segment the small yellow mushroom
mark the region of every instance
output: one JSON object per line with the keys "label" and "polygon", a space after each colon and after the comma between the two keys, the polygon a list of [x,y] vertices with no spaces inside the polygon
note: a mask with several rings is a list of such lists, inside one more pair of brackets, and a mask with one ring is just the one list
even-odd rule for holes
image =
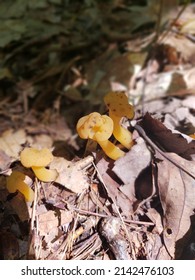
{"label": "small yellow mushroom", "polygon": [[125,117],[129,119],[133,119],[134,115],[134,111],[133,106],[128,103],[128,99],[124,92],[110,92],[104,97],[104,101],[109,111],[109,115],[112,119],[114,124],[113,134],[116,139],[125,147],[129,150],[133,144],[131,132],[123,127],[120,124],[123,117]]}
{"label": "small yellow mushroom", "polygon": [[53,160],[53,156],[50,150],[46,148],[44,148],[40,150],[33,148],[26,148],[21,152],[20,157],[20,159],[23,166],[28,168],[32,168],[33,171],[38,179],[45,182],[55,181],[58,175],[58,173],[55,169],[51,170],[44,168]]}
{"label": "small yellow mushroom", "polygon": [[21,192],[24,196],[26,201],[32,202],[34,199],[34,191],[24,182],[25,178],[25,176],[22,172],[16,171],[12,171],[11,175],[10,176],[6,178],[6,185],[9,192],[12,193],[16,192],[17,190]]}
{"label": "small yellow mushroom", "polygon": [[79,119],[79,120],[76,127],[79,135],[82,139],[91,139],[97,142],[101,147],[107,156],[114,160],[115,160],[125,155],[123,151],[108,140],[112,134],[113,132],[113,122],[111,118],[105,115],[101,115],[96,112],[94,112],[90,114]]}

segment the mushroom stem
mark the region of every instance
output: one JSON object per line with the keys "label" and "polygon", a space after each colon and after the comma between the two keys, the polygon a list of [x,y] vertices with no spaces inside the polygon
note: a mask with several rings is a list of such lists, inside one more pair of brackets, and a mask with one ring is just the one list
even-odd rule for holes
{"label": "mushroom stem", "polygon": [[118,140],[125,148],[130,149],[132,146],[133,145],[132,136],[131,132],[126,129],[120,125],[120,123],[121,117],[114,115],[110,110],[109,115],[113,121],[114,125],[113,134],[117,141]]}
{"label": "mushroom stem", "polygon": [[25,198],[26,201],[32,202],[34,199],[34,191],[24,182],[25,178],[25,176],[23,173],[14,170],[8,178],[7,176],[6,182],[7,180],[6,185],[9,192],[12,193],[16,192],[17,190],[23,194]]}
{"label": "mushroom stem", "polygon": [[24,196],[26,201],[30,202],[34,201],[34,191],[24,182],[20,182],[17,186],[17,190],[21,192]]}
{"label": "mushroom stem", "polygon": [[32,166],[32,169],[34,173],[38,179],[44,182],[48,182],[55,181],[58,175],[57,171],[54,169],[50,170],[45,168],[46,167],[36,167]]}
{"label": "mushroom stem", "polygon": [[114,160],[116,160],[121,157],[125,155],[125,153],[119,148],[112,143],[108,140],[104,140],[106,141],[98,141],[98,143],[107,156]]}

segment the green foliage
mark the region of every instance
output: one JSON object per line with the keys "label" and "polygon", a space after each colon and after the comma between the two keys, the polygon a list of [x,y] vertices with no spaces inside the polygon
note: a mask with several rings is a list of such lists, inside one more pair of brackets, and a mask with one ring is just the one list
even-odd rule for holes
{"label": "green foliage", "polygon": [[[14,67],[19,76],[23,77],[23,73],[27,73],[29,66],[31,74],[36,61],[37,57],[41,57],[47,54],[50,56],[50,49],[55,56],[67,48],[68,50],[73,49],[78,49],[78,46],[90,46],[102,41],[102,37],[113,41],[116,37],[120,42],[124,38],[128,38],[132,33],[142,29],[147,25],[154,27],[156,24],[160,25],[166,21],[169,10],[174,9],[177,5],[177,0],[163,0],[164,5],[159,23],[158,21],[161,1],[155,0],[145,0],[135,1],[125,0],[120,3],[114,0],[81,0],[70,1],[68,0],[42,0],[36,1],[25,0],[5,1],[1,1],[0,10],[0,17],[1,21],[0,30],[0,47],[2,51],[0,73],[0,79],[10,77],[13,69],[7,69],[7,60],[11,66],[10,59],[23,51],[23,66],[22,68],[21,57],[17,58],[20,62],[18,67],[17,61],[13,61]],[[28,49],[28,59],[26,62],[26,55]],[[182,2],[191,2],[186,0]],[[39,47],[42,42],[42,48]],[[33,58],[33,64],[30,62]]]}

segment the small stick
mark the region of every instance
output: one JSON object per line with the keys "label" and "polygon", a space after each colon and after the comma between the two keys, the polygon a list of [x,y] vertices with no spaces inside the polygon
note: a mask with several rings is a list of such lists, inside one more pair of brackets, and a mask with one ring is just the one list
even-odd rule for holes
{"label": "small stick", "polygon": [[[111,216],[105,214],[97,213],[82,209],[75,208],[71,208],[71,210],[78,212],[81,214],[86,215],[93,215],[99,217],[106,218],[110,218]],[[152,226],[155,224],[152,222],[137,221],[129,219],[124,219],[125,224],[126,223],[130,223],[139,225]]]}

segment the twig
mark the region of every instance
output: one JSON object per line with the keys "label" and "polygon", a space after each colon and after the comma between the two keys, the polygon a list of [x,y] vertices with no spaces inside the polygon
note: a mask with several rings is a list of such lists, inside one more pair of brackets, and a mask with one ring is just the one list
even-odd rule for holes
{"label": "twig", "polygon": [[[73,210],[80,213],[80,214],[87,215],[91,215],[103,218],[108,218],[112,217],[109,215],[98,213],[92,212],[87,210],[75,208],[71,208],[71,210]],[[137,221],[129,219],[123,219],[125,223],[130,223],[139,225],[150,226],[154,226],[154,223],[152,222]]]}

